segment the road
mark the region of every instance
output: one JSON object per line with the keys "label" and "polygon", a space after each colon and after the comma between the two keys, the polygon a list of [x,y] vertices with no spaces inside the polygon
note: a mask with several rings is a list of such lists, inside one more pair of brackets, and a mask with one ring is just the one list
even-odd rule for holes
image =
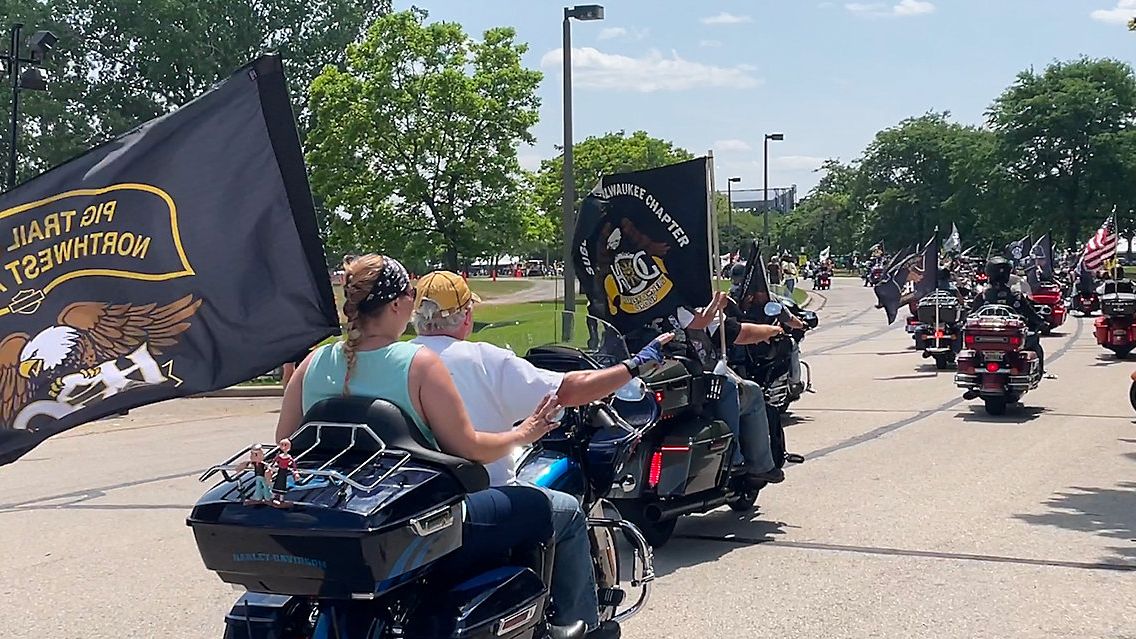
{"label": "road", "polygon": [[[763,492],[757,513],[743,517],[726,510],[681,520],[674,540],[656,553],[657,588],[648,608],[625,626],[625,637],[767,637],[1102,638],[1136,637],[1136,433],[1126,391],[1131,364],[1116,363],[1093,343],[1090,320],[1075,319],[1045,343],[1051,370],[1059,376],[1026,397],[1026,408],[994,420],[960,398],[949,373],[938,373],[911,349],[901,327],[887,327],[870,291],[850,279],[838,279],[821,301],[821,327],[804,342],[818,392],[799,403],[789,432],[790,448],[810,459],[788,471],[788,481]],[[195,480],[198,471],[248,442],[271,436],[276,400],[196,399],[163,404],[71,431],[49,441],[0,474],[0,637],[220,637],[221,620],[236,594],[202,567],[184,517],[204,487]]]}

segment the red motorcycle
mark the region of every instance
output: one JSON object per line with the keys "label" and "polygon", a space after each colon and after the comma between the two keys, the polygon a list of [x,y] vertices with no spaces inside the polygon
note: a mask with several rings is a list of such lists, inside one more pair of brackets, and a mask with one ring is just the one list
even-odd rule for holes
{"label": "red motorcycle", "polygon": [[1046,321],[1048,326],[1044,329],[1043,334],[1049,335],[1053,329],[1063,324],[1067,315],[1067,311],[1060,286],[1053,283],[1041,284],[1030,296],[1035,305],[1039,306],[1039,312]]}
{"label": "red motorcycle", "polygon": [[1096,293],[1086,293],[1078,292],[1073,298],[1073,310],[1079,313],[1083,317],[1094,314],[1100,307],[1100,299]]}
{"label": "red motorcycle", "polygon": [[1105,348],[1114,352],[1118,358],[1126,358],[1136,347],[1136,294],[1128,293],[1111,293],[1100,296],[1101,316],[1094,321],[1094,331],[1097,343]]}
{"label": "red motorcycle", "polygon": [[1019,401],[1024,395],[1038,386],[1042,375],[1037,354],[1024,348],[1028,329],[1023,318],[1007,306],[987,305],[969,316],[963,330],[963,349],[957,356],[956,386],[966,390],[965,399],[983,398],[987,414],[1004,415],[1008,405]]}
{"label": "red motorcycle", "polygon": [[831,274],[826,271],[821,271],[817,276],[814,286],[815,290],[828,290],[831,286]]}

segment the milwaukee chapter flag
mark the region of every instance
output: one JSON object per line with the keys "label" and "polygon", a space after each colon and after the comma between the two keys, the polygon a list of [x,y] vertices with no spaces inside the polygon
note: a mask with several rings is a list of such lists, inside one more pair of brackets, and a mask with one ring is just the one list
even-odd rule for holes
{"label": "milwaukee chapter flag", "polygon": [[143,405],[229,386],[265,373],[340,330],[280,57],[272,55],[259,58],[193,101],[0,195],[0,464],[12,462],[49,437],[76,426]]}
{"label": "milwaukee chapter flag", "polygon": [[681,306],[692,308],[708,304],[712,294],[710,263],[710,169],[708,157],[653,169],[604,177],[582,203],[574,234],[574,263],[590,308],[603,308],[607,321],[624,333],[671,313]]}

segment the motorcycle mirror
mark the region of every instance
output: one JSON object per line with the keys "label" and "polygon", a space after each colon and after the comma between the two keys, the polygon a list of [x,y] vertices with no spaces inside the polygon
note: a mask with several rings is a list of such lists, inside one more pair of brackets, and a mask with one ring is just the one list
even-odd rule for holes
{"label": "motorcycle mirror", "polygon": [[635,377],[615,392],[615,398],[627,402],[636,402],[642,400],[647,394],[647,387],[641,378]]}
{"label": "motorcycle mirror", "polygon": [[766,303],[763,309],[764,314],[771,317],[780,315],[784,309],[783,305],[775,301],[771,301]]}

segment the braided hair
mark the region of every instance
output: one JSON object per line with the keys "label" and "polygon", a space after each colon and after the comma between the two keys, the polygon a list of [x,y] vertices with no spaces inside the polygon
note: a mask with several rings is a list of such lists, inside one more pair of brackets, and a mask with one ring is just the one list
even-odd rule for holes
{"label": "braided hair", "polygon": [[343,396],[348,395],[349,382],[356,365],[358,344],[362,337],[362,319],[377,315],[392,301],[404,293],[409,286],[409,276],[403,266],[396,259],[376,254],[367,254],[345,260],[343,268],[345,273],[343,313],[347,320],[346,333],[343,349],[348,364],[343,386]]}

